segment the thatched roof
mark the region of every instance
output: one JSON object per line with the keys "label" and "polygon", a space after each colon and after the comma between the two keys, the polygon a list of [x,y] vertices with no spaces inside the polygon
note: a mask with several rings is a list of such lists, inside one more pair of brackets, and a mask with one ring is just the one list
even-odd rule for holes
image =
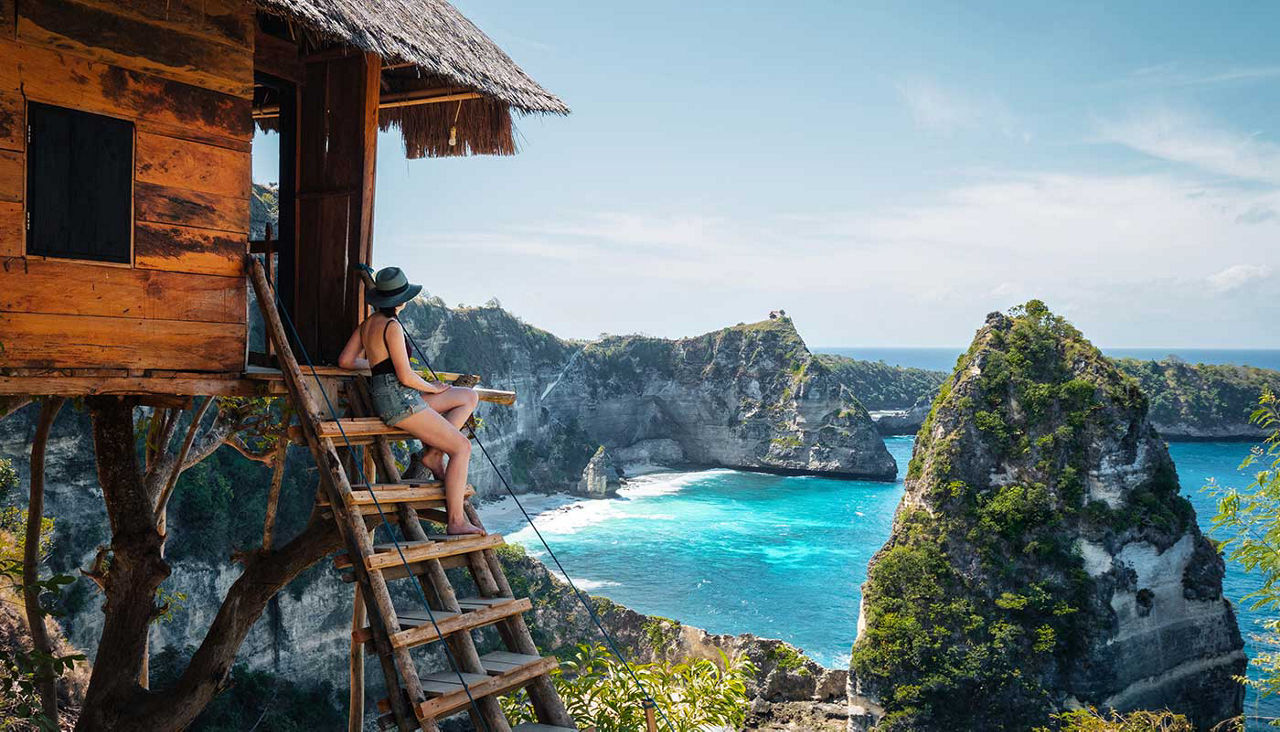
{"label": "thatched roof", "polygon": [[410,63],[457,86],[466,87],[526,113],[568,114],[569,109],[562,100],[544,89],[521,69],[489,38],[445,0],[256,0],[258,7],[290,17],[315,30],[381,56],[388,61]]}

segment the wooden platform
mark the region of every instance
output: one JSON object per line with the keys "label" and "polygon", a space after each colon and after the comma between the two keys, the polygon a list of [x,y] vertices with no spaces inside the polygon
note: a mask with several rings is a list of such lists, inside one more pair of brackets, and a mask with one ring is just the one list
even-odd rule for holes
{"label": "wooden platform", "polygon": [[[138,370],[107,368],[0,368],[0,395],[61,396],[68,397],[106,395],[234,396],[238,397],[283,396],[288,393],[280,370],[251,366],[243,371],[221,372],[168,370],[160,369]],[[319,376],[322,384],[335,384],[369,372],[348,371],[337,367],[315,366],[315,373],[304,366],[304,377],[309,381]],[[505,405],[514,404],[516,392],[495,389],[475,388],[482,401]],[[442,381],[453,382],[465,375],[452,372],[436,372]]]}

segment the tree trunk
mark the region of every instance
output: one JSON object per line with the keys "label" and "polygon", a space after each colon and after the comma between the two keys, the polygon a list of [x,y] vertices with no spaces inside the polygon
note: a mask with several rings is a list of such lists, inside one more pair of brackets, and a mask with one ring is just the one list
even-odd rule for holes
{"label": "tree trunk", "polygon": [[133,400],[110,396],[85,398],[91,415],[98,473],[112,532],[110,565],[104,580],[104,624],[89,685],[77,730],[117,730],[118,719],[130,713],[143,691],[139,684],[156,591],[171,571],[161,556],[162,538],[154,522],[154,503],[145,488],[135,445]]}
{"label": "tree trunk", "polygon": [[[32,446],[30,468],[30,493],[27,518],[23,563],[23,599],[34,650],[52,656],[53,647],[45,627],[44,616],[39,604],[39,590],[35,583],[39,580],[40,539],[43,514],[45,448],[52,424],[63,403],[63,398],[54,397],[43,401]],[[37,680],[44,715],[54,724],[58,723],[57,675],[44,673]]]}
{"label": "tree trunk", "polygon": [[200,646],[174,687],[149,692],[139,685],[158,588],[171,571],[163,558],[163,537],[155,522],[155,505],[164,481],[153,492],[144,480],[135,441],[132,401],[103,396],[85,399],[91,414],[98,471],[112,531],[111,558],[103,583],[105,620],[87,695],[76,730],[80,732],[175,732],[187,728],[223,686],[243,641],[272,598],[297,575],[343,545],[336,524],[315,511],[302,533],[278,549],[249,555],[243,573],[230,588]]}

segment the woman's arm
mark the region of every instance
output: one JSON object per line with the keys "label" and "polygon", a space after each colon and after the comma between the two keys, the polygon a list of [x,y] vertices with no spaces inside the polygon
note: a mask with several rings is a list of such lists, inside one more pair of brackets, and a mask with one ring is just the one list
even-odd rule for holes
{"label": "woman's arm", "polygon": [[401,324],[396,320],[392,320],[388,327],[387,340],[389,355],[392,360],[398,380],[403,385],[423,392],[435,394],[448,389],[448,385],[440,384],[434,384],[423,379],[411,366],[406,348]]}
{"label": "woman's arm", "polygon": [[369,362],[363,356],[363,347],[360,327],[357,327],[349,339],[338,359],[338,364],[341,368],[349,370],[369,369]]}

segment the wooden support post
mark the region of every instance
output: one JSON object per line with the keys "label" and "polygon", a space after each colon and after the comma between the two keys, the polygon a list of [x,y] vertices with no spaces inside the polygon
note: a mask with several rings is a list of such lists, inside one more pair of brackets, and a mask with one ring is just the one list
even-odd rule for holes
{"label": "wooden support post", "polygon": [[372,542],[365,528],[363,517],[347,510],[352,493],[332,440],[319,437],[315,421],[323,414],[303,382],[303,375],[290,347],[280,315],[275,306],[275,296],[260,262],[250,255],[245,255],[255,292],[262,309],[268,335],[276,344],[282,373],[299,413],[299,420],[342,534],[353,562],[352,567],[364,592],[376,649],[386,678],[393,713],[402,732],[412,732],[418,725],[416,718],[397,689],[403,687],[408,694],[410,703],[415,707],[426,699],[414,662],[406,649],[392,649],[387,630],[398,623],[385,580],[380,572],[367,570],[361,558],[373,553]]}
{"label": "wooden support post", "polygon": [[350,666],[349,715],[348,732],[363,732],[364,700],[364,644],[356,640],[356,634],[364,629],[366,621],[365,608],[361,591],[357,586],[353,594],[352,638],[350,646]]}
{"label": "wooden support post", "polygon": [[642,703],[646,721],[646,728],[647,732],[657,732],[657,728],[655,716],[655,706],[652,700],[647,699]]}
{"label": "wooden support post", "polygon": [[294,318],[302,343],[316,363],[334,363],[348,336],[364,316],[363,281],[351,271],[352,264],[370,263],[381,59],[374,53],[355,53],[336,57],[314,57],[306,62],[300,111],[303,122],[299,134],[298,220]]}

